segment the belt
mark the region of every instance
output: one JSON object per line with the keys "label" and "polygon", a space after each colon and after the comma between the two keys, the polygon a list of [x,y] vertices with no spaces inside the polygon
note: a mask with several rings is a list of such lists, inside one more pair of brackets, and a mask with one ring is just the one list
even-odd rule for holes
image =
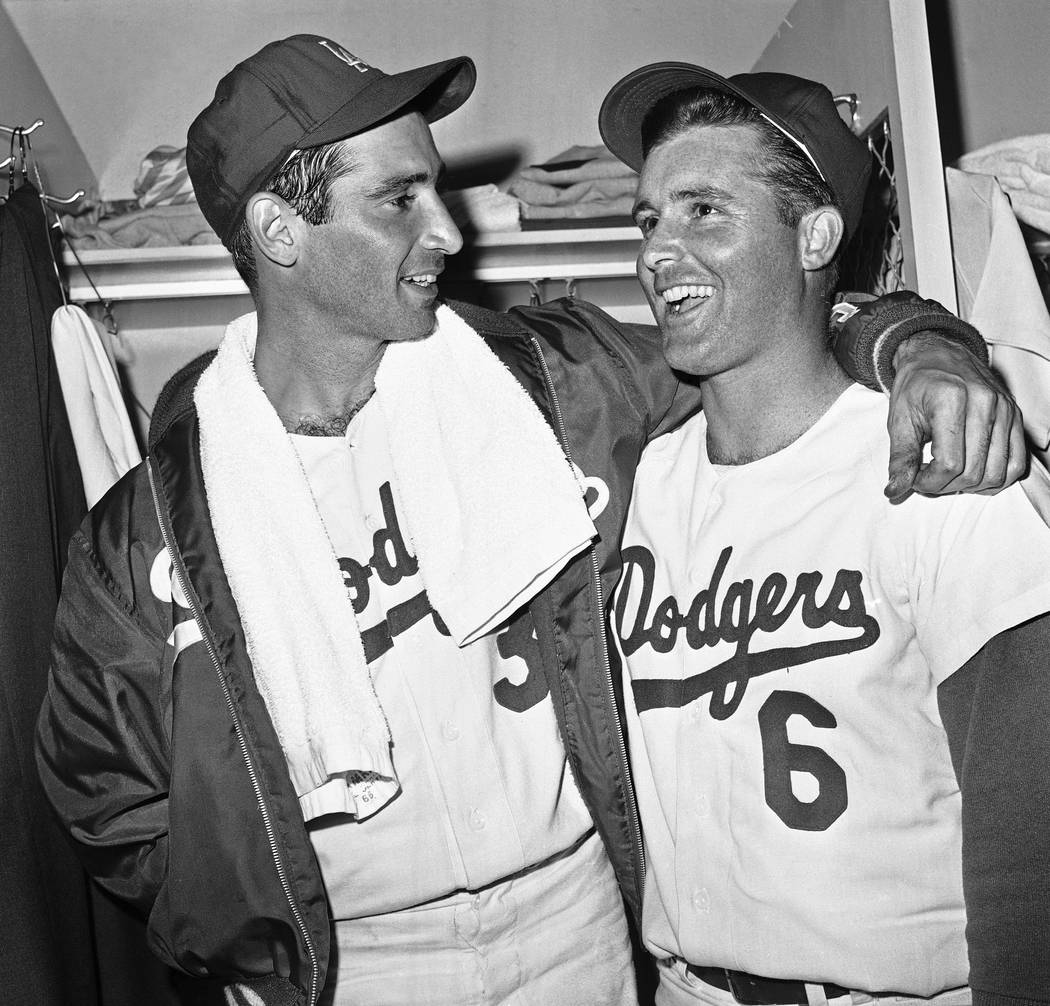
{"label": "belt", "polygon": [[[686,969],[688,973],[711,985],[731,993],[738,1003],[748,1006],[786,1006],[790,1004],[805,1006],[809,1003],[805,983],[798,980],[785,980],[766,978],[734,970],[688,964]],[[824,996],[828,999],[850,995],[850,990],[834,984],[809,983],[823,989]]]}

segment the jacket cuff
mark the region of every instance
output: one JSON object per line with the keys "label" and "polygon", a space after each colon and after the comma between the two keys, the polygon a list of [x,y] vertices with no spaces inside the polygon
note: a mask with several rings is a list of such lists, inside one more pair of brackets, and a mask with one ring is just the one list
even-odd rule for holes
{"label": "jacket cuff", "polygon": [[935,301],[924,299],[909,291],[899,291],[876,298],[866,294],[844,293],[832,310],[830,329],[835,341],[835,354],[847,374],[856,381],[870,388],[888,393],[892,387],[895,376],[893,357],[901,342],[920,331],[929,330],[962,345],[984,363],[989,363],[987,346],[977,329],[962,320]]}
{"label": "jacket cuff", "polygon": [[306,1006],[306,992],[287,979],[274,975],[263,978],[230,984],[224,988],[225,1000],[231,1006]]}

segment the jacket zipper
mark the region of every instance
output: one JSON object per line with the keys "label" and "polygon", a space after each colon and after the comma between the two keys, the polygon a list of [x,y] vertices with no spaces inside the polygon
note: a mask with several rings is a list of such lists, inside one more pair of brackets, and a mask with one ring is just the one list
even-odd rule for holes
{"label": "jacket zipper", "polygon": [[209,628],[200,609],[194,592],[189,589],[188,578],[180,555],[175,547],[166,512],[162,508],[151,461],[146,464],[154,506],[163,540],[184,597],[189,604],[219,681],[251,782],[273,860],[281,886],[306,948],[311,974],[307,1006],[314,1006],[318,998],[319,963],[316,951],[305,920],[293,894],[281,856],[270,814],[252,758],[246,742],[241,722],[223,673]]}
{"label": "jacket zipper", "polygon": [[[603,592],[596,546],[592,544],[589,550],[591,569],[593,614],[599,627],[598,640],[606,703],[614,728],[628,814],[628,824],[632,845],[638,902],[642,902],[646,866],[636,799],[630,774],[625,739],[617,711],[607,642]],[[542,370],[545,385],[551,404],[556,433],[569,462],[573,462],[560,405],[551,375],[538,339],[530,334],[529,338]]]}

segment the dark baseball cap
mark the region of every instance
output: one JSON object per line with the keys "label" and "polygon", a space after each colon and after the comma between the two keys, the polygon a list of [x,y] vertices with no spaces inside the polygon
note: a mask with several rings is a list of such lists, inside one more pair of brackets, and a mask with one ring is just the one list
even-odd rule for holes
{"label": "dark baseball cap", "polygon": [[219,81],[213,100],[195,119],[188,130],[186,160],[197,201],[206,219],[226,245],[240,222],[246,202],[286,160],[293,150],[326,145],[359,134],[406,110],[417,110],[431,123],[454,111],[471,95],[477,76],[473,61],[465,56],[387,75],[329,39],[313,35],[296,35],[270,43],[237,65]]}
{"label": "dark baseball cap", "polygon": [[767,72],[739,74],[726,78],[705,68],[682,62],[659,62],[639,68],[621,79],[606,95],[599,113],[599,127],[604,144],[619,158],[637,171],[643,164],[642,125],[648,113],[662,98],[681,90],[703,87],[735,95],[756,109],[802,151],[835,196],[845,222],[848,236],[854,233],[859,222],[871,166],[871,154],[865,142],[855,135],[841,118],[830,91],[823,84],[788,74]]}

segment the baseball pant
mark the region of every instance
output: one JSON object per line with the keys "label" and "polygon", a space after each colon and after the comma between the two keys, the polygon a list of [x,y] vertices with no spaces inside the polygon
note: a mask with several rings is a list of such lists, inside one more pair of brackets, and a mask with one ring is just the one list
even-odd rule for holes
{"label": "baseball pant", "polygon": [[638,1006],[626,920],[612,869],[599,838],[593,832],[578,848],[543,865],[475,893],[460,893],[408,910],[362,919],[334,923],[333,958],[321,1006],[602,1006]]}

